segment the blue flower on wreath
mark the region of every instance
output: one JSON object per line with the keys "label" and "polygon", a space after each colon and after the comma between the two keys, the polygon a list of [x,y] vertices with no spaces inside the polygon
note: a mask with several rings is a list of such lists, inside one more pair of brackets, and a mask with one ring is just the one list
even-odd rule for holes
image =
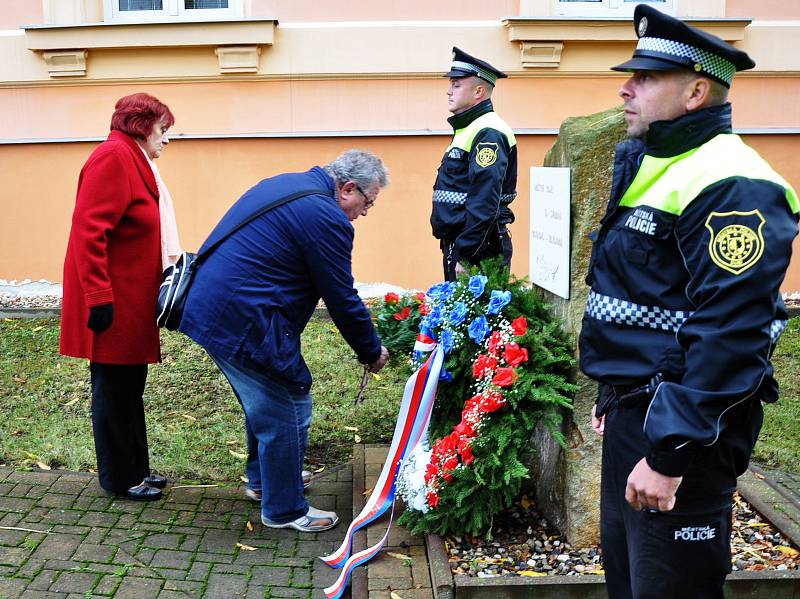
{"label": "blue flower on wreath", "polygon": [[453,380],[453,378],[452,374],[448,371],[446,369],[442,368],[440,372],[439,379],[440,380],[447,382],[449,382]]}
{"label": "blue flower on wreath", "polygon": [[468,287],[469,291],[473,293],[474,297],[478,297],[483,294],[486,285],[488,280],[487,276],[481,275],[473,275],[469,280]]}
{"label": "blue flower on wreath", "polygon": [[486,317],[482,315],[472,321],[468,326],[468,333],[470,337],[475,343],[480,344],[489,332],[489,326]]}
{"label": "blue flower on wreath", "polygon": [[456,302],[453,306],[450,312],[449,318],[451,325],[459,325],[464,322],[467,312],[467,307],[465,303],[461,302]]}
{"label": "blue flower on wreath", "polygon": [[438,305],[433,307],[431,311],[423,320],[427,327],[431,329],[435,329],[439,327],[441,323],[443,315],[442,314],[442,307]]}
{"label": "blue flower on wreath", "polygon": [[446,329],[441,332],[440,339],[445,355],[451,352],[453,348],[454,344],[454,336],[452,331]]}
{"label": "blue flower on wreath", "polygon": [[434,285],[428,290],[427,295],[438,301],[443,302],[451,298],[455,291],[455,282],[442,282]]}
{"label": "blue flower on wreath", "polygon": [[489,306],[487,312],[490,314],[498,314],[504,307],[510,303],[512,295],[510,291],[503,291],[493,290],[490,297]]}

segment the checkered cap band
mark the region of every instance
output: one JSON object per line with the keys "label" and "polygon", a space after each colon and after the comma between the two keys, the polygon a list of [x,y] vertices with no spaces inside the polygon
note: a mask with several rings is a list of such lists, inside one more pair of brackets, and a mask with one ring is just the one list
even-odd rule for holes
{"label": "checkered cap band", "polygon": [[497,77],[493,74],[475,65],[460,61],[453,61],[451,68],[466,71],[472,72],[491,83],[492,85],[496,84]]}
{"label": "checkered cap band", "polygon": [[602,321],[666,331],[676,332],[685,321],[693,313],[689,311],[676,311],[656,306],[647,306],[590,291],[586,308],[586,314],[591,317]]}
{"label": "checkered cap band", "polygon": [[726,59],[711,52],[672,40],[652,37],[643,37],[639,39],[634,57],[640,51],[655,52],[685,60],[689,60],[694,64],[701,64],[703,72],[725,82],[730,85],[736,71],[735,65]]}
{"label": "checkered cap band", "polygon": [[434,190],[432,198],[433,202],[438,202],[452,204],[464,204],[468,194],[464,192],[459,192],[444,190],[440,190]]}

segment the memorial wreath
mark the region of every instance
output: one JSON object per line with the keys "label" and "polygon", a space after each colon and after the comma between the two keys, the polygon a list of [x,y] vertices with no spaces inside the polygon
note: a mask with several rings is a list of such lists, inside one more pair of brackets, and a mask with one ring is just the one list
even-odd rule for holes
{"label": "memorial wreath", "polygon": [[[524,460],[534,428],[541,422],[563,443],[560,431],[562,408],[570,408],[574,386],[567,381],[573,360],[571,343],[539,295],[524,281],[510,276],[508,270],[492,259],[453,282],[435,284],[426,294],[387,294],[378,310],[378,328],[385,342],[389,340],[395,350],[408,348],[410,324],[419,321],[418,340],[443,346],[444,359],[429,428],[430,443],[422,442],[403,460],[396,487],[408,506],[400,521],[416,532],[445,534],[489,534],[494,515],[511,504],[520,492],[522,480],[529,476]],[[427,353],[414,350],[409,361],[414,369],[426,361]]]}

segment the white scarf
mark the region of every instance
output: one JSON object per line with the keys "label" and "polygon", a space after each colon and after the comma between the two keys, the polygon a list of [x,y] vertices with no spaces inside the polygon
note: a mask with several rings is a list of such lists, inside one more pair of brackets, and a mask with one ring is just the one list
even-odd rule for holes
{"label": "white scarf", "polygon": [[162,269],[165,269],[176,262],[182,252],[177,226],[175,213],[172,199],[168,189],[160,174],[158,167],[156,165],[143,150],[155,177],[159,193],[159,207],[161,238],[161,247]]}

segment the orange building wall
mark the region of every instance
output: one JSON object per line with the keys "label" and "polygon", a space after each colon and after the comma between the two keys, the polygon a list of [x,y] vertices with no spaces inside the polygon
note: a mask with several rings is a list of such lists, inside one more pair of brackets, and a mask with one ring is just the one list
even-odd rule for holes
{"label": "orange building wall", "polygon": [[[328,161],[351,146],[371,150],[383,158],[390,170],[391,185],[383,192],[367,218],[358,219],[353,271],[358,281],[395,283],[410,288],[425,288],[441,278],[439,246],[431,236],[428,221],[430,210],[430,191],[447,137],[442,136],[396,137],[193,140],[174,140],[159,160],[159,166],[175,200],[177,216],[184,247],[195,250],[231,203],[258,180],[281,172],[303,170]],[[61,282],[61,266],[69,229],[78,172],[95,144],[89,143],[0,146],[0,189],[4,189],[2,210],[5,218],[0,237],[0,279],[42,278]],[[529,202],[529,167],[541,164],[554,136],[519,135],[519,161],[518,199],[513,205],[518,222],[511,226],[515,249],[513,269],[518,276],[527,274]],[[790,171],[792,157],[787,150],[799,140],[785,136],[747,136],[747,141],[765,155],[775,167],[800,189],[800,173]],[[800,245],[798,241],[790,277],[782,288],[786,291],[800,290]]]}
{"label": "orange building wall", "polygon": [[24,25],[35,24],[39,24],[43,22],[43,6],[41,0],[2,0],[0,3],[0,29],[15,29]]}
{"label": "orange building wall", "polygon": [[758,18],[759,20],[782,19],[796,19],[800,18],[800,3],[796,0],[726,0],[726,17],[747,18]]}

